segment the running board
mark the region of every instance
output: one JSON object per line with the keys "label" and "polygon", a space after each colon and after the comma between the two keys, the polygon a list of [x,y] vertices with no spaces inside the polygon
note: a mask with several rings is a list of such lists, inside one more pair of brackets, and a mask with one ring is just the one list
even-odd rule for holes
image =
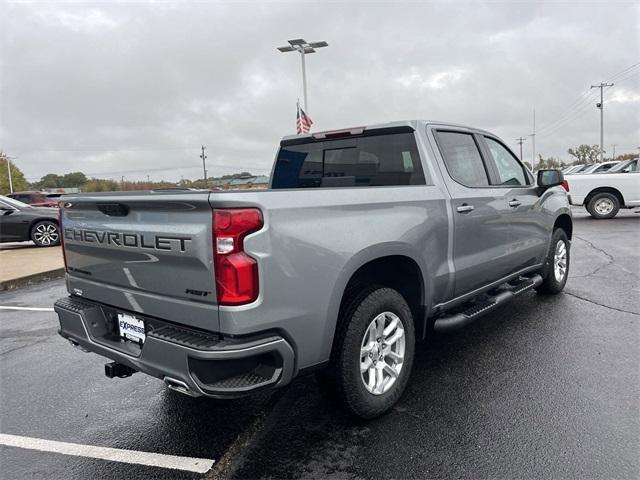
{"label": "running board", "polygon": [[471,323],[478,318],[502,305],[515,297],[540,285],[543,280],[539,273],[530,277],[521,277],[517,283],[508,283],[503,285],[498,293],[483,301],[474,303],[462,312],[454,313],[436,319],[434,325],[434,330],[438,332],[447,332],[459,329]]}

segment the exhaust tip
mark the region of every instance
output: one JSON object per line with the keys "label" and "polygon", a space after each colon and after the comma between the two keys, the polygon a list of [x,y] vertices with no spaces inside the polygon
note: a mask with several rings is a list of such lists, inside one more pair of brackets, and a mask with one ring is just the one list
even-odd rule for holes
{"label": "exhaust tip", "polygon": [[167,387],[172,390],[176,391],[189,396],[196,396],[192,392],[189,386],[184,382],[180,380],[165,376],[163,380]]}

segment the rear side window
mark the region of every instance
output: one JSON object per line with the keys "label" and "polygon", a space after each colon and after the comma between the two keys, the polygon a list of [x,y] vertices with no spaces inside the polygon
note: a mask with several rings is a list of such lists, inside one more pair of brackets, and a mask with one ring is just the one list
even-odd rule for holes
{"label": "rear side window", "polygon": [[387,186],[425,185],[425,179],[413,132],[393,134],[319,142],[281,147],[273,174],[272,189],[291,188]]}
{"label": "rear side window", "polygon": [[477,145],[475,140],[471,134],[459,132],[437,131],[437,142],[440,149],[450,176],[456,181],[466,186],[488,186],[489,182],[487,173]]}

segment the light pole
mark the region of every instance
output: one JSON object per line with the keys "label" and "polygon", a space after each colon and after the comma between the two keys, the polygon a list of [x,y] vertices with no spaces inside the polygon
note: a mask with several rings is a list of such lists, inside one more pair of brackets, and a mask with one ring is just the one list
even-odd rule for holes
{"label": "light pole", "polygon": [[536,154],[535,141],[536,134],[535,119],[535,109],[533,109],[533,132],[528,136],[532,137],[532,171],[536,170],[535,169]]}
{"label": "light pole", "polygon": [[303,39],[294,39],[288,41],[289,45],[277,48],[280,52],[284,53],[296,51],[300,53],[301,58],[303,89],[304,109],[306,114],[309,116],[307,92],[306,73],[305,56],[306,54],[315,53],[317,48],[327,47],[328,45],[327,41],[309,42]]}

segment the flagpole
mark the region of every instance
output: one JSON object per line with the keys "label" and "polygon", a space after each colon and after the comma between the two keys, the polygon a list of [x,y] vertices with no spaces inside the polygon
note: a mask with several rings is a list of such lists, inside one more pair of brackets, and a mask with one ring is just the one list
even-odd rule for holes
{"label": "flagpole", "polygon": [[305,54],[304,49],[300,49],[301,59],[302,71],[303,83],[304,105],[304,110],[307,115],[309,115],[308,105],[307,92],[306,68],[305,59]]}

